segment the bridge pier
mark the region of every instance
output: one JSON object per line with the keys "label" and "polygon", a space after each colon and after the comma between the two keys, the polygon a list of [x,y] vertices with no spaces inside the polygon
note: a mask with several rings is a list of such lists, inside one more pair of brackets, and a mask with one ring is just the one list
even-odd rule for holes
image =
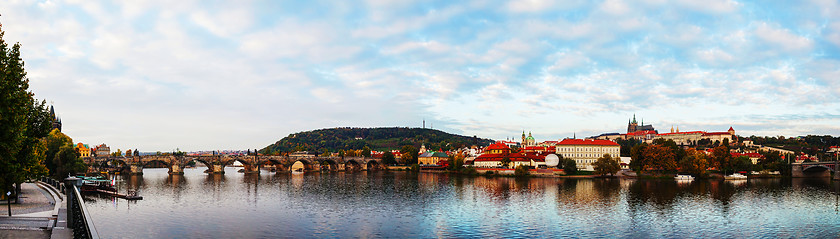
{"label": "bridge pier", "polygon": [[182,175],[184,174],[183,169],[180,165],[176,164],[172,164],[169,168],[169,175]]}
{"label": "bridge pier", "polygon": [[135,164],[131,164],[130,166],[130,170],[129,174],[132,175],[143,175],[143,166],[141,165]]}
{"label": "bridge pier", "polygon": [[260,174],[259,168],[255,166],[251,165],[244,165],[243,168],[245,174]]}
{"label": "bridge pier", "polygon": [[209,173],[212,174],[224,174],[224,165],[212,164],[214,165],[210,165],[211,167]]}

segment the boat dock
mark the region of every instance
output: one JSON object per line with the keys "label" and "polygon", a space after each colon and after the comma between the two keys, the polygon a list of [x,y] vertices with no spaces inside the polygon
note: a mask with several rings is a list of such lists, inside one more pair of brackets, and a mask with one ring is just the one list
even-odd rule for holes
{"label": "boat dock", "polygon": [[128,200],[141,200],[144,198],[141,196],[126,194],[122,194],[117,192],[104,190],[100,189],[95,190],[100,193],[106,194],[112,196],[122,198]]}

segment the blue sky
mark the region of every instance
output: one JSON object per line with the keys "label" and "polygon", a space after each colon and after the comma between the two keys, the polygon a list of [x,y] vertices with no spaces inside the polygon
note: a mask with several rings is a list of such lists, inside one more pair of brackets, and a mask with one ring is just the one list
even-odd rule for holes
{"label": "blue sky", "polygon": [[739,135],[840,135],[840,1],[612,1],[386,1],[41,1],[15,0],[0,2],[0,17],[7,42],[20,42],[31,87],[37,98],[53,101],[68,134],[78,142],[152,151],[261,148],[293,132],[333,127],[421,126],[422,121],[448,132],[497,139],[516,137],[524,130],[533,132],[538,141],[625,131],[627,120],[634,115],[664,132],[677,125],[682,130],[726,131],[731,125]]}

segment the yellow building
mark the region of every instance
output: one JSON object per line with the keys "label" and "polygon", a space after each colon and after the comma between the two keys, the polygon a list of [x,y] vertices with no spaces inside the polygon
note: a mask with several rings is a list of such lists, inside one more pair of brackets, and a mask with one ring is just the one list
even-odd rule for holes
{"label": "yellow building", "polygon": [[438,162],[448,160],[448,156],[446,153],[440,152],[428,151],[418,156],[418,163],[421,165],[436,165]]}
{"label": "yellow building", "polygon": [[79,156],[83,158],[87,157],[90,157],[91,152],[90,147],[86,144],[81,143],[77,143],[76,148],[75,146],[76,151],[81,155]]}

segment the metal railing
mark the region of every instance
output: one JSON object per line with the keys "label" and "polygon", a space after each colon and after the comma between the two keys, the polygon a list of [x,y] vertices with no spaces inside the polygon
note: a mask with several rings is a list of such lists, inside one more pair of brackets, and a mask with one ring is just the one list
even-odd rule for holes
{"label": "metal railing", "polygon": [[60,192],[65,194],[65,200],[67,203],[67,227],[73,230],[73,238],[100,238],[94,226],[92,218],[87,210],[78,187],[82,185],[82,179],[73,177],[65,179],[63,183],[48,177],[43,177],[39,180],[54,187]]}
{"label": "metal railing", "polygon": [[72,196],[68,196],[68,227],[73,229],[74,238],[99,238],[91,217],[85,205],[82,197],[77,186],[71,185],[67,188],[72,191]]}
{"label": "metal railing", "polygon": [[64,183],[57,180],[53,179],[49,177],[43,176],[45,177],[41,177],[39,181],[43,182],[52,186],[60,192],[58,193],[63,193],[65,192]]}

